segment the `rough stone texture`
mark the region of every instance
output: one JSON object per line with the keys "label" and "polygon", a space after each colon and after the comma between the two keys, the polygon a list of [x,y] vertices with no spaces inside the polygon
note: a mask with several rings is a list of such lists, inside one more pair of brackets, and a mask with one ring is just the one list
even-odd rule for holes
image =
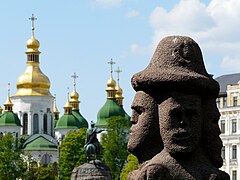
{"label": "rough stone texture", "polygon": [[72,170],[71,180],[111,180],[111,173],[109,167],[102,162],[103,161],[97,160],[93,160],[89,162],[82,165],[78,167],[74,168],[73,172]]}
{"label": "rough stone texture", "polygon": [[209,179],[230,179],[228,174],[218,169],[223,163],[221,156],[222,141],[219,136],[220,132],[218,125],[219,116],[219,112],[216,106],[215,101],[219,91],[219,85],[207,72],[204,66],[201,50],[196,42],[192,38],[181,36],[170,36],[163,39],[158,46],[149,65],[142,71],[136,74],[132,78],[132,86],[137,91],[132,106],[132,128],[131,126],[128,146],[128,150],[135,155],[136,155],[140,163],[139,169],[130,173],[128,180],[161,179],[167,180],[174,179],[194,180]]}

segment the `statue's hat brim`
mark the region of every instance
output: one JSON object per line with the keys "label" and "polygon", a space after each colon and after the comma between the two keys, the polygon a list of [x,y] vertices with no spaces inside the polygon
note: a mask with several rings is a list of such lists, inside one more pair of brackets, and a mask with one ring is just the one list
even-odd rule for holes
{"label": "statue's hat brim", "polygon": [[218,82],[213,79],[207,72],[204,65],[201,51],[197,43],[192,39],[188,37],[182,36],[170,36],[163,39],[159,44],[149,65],[142,71],[134,75],[131,80],[133,88],[137,91],[141,90],[154,92],[157,93],[163,91],[176,91],[197,94],[205,96],[217,97],[219,92],[219,86]]}

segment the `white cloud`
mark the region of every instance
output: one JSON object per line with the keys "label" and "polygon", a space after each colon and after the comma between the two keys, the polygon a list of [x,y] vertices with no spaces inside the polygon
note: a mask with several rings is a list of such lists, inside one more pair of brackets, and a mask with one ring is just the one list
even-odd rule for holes
{"label": "white cloud", "polygon": [[178,4],[174,6],[174,8],[168,11],[161,7],[158,7],[154,9],[150,16],[150,24],[154,31],[153,44],[156,46],[160,39],[168,35],[174,35],[172,34],[181,35],[186,35],[194,37],[204,36],[204,32],[208,30],[209,28],[213,27],[214,23],[210,16],[207,12],[207,6],[198,0],[181,0]]}
{"label": "white cloud", "polygon": [[240,71],[240,56],[236,57],[233,57],[225,56],[222,61],[221,64],[221,68],[225,70],[233,70]]}
{"label": "white cloud", "polygon": [[140,14],[139,11],[135,10],[132,10],[127,13],[127,17],[135,17],[139,15]]}
{"label": "white cloud", "polygon": [[[217,58],[213,61],[219,65],[210,64],[207,62],[211,68],[219,67],[231,70],[236,70],[236,65],[240,66],[240,59],[231,57],[238,57],[240,50],[240,38],[239,34],[240,24],[240,0],[211,0],[210,4],[205,4],[200,0],[180,0],[171,10],[167,10],[160,6],[155,8],[149,16],[149,22],[153,30],[152,45],[153,49],[155,49],[160,40],[164,37],[170,35],[183,35],[190,36],[199,43],[206,57]],[[136,52],[139,46],[135,44],[135,50]],[[221,65],[221,59],[223,60]]]}
{"label": "white cloud", "polygon": [[94,0],[96,4],[97,4],[103,7],[110,7],[117,6],[121,4],[123,0]]}

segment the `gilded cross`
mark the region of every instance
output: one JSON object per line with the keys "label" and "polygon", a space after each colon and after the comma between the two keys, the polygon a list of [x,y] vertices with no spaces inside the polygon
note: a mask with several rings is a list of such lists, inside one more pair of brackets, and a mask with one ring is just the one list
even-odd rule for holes
{"label": "gilded cross", "polygon": [[119,74],[123,71],[121,70],[120,69],[118,66],[117,70],[114,71],[117,72],[118,76],[117,75],[118,86],[119,84]]}
{"label": "gilded cross", "polygon": [[32,21],[32,32],[33,34],[35,29],[34,26],[34,21],[38,19],[34,17],[34,15],[33,13],[31,18],[28,19]]}
{"label": "gilded cross", "polygon": [[74,89],[76,92],[76,80],[78,77],[76,74],[76,72],[73,73],[75,74],[71,76],[74,80]]}
{"label": "gilded cross", "polygon": [[67,87],[67,99],[69,102],[69,93],[70,95],[69,91],[69,87]]}
{"label": "gilded cross", "polygon": [[8,83],[8,97],[10,97],[10,83]]}
{"label": "gilded cross", "polygon": [[113,63],[114,65],[115,63],[112,59],[111,57],[111,60],[107,63],[110,64],[110,68],[111,78],[112,76],[112,71],[113,73],[112,67]]}

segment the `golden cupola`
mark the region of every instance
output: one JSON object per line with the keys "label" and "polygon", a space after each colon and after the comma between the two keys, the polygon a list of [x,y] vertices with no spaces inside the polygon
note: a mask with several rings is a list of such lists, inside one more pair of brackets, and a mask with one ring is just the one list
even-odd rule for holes
{"label": "golden cupola", "polygon": [[55,117],[55,119],[59,119],[59,115],[60,113],[57,107],[56,102],[56,93],[54,96],[54,101],[53,110]]}
{"label": "golden cupola", "polygon": [[70,103],[72,106],[72,110],[79,110],[79,106],[80,102],[79,99],[79,95],[77,91],[76,90],[76,78],[78,78],[78,77],[74,71],[74,75],[72,76],[74,79],[74,89],[72,93],[70,95]]}
{"label": "golden cupola", "polygon": [[121,87],[120,86],[119,79],[120,81],[119,76],[120,72],[122,72],[119,68],[118,66],[118,68],[115,72],[119,73],[118,74],[117,81],[118,82],[116,88],[115,86],[116,92],[116,99],[119,105],[122,106],[123,105],[123,101],[124,97],[122,96],[123,92]]}
{"label": "golden cupola", "polygon": [[8,95],[7,99],[4,104],[5,108],[5,112],[12,112],[13,103],[11,102],[10,95],[10,83],[8,83]]}
{"label": "golden cupola", "polygon": [[15,96],[51,96],[51,94],[49,90],[50,88],[50,82],[48,78],[45,74],[43,74],[39,66],[39,56],[40,52],[39,49],[40,45],[39,41],[35,38],[34,33],[35,28],[34,27],[34,20],[36,20],[36,17],[35,19],[33,15],[30,19],[31,21],[32,19],[32,34],[31,38],[27,41],[27,52],[26,50],[27,58],[27,67],[25,71],[18,79],[16,84],[17,88],[17,92],[16,92]]}
{"label": "golden cupola", "polygon": [[108,81],[107,82],[107,90],[106,88],[107,94],[107,98],[110,99],[115,99],[116,97],[116,91],[115,86],[116,88],[116,83],[112,76],[112,65],[116,63],[114,62],[113,61],[111,58],[110,62],[108,62],[111,66],[110,73],[110,77]]}

